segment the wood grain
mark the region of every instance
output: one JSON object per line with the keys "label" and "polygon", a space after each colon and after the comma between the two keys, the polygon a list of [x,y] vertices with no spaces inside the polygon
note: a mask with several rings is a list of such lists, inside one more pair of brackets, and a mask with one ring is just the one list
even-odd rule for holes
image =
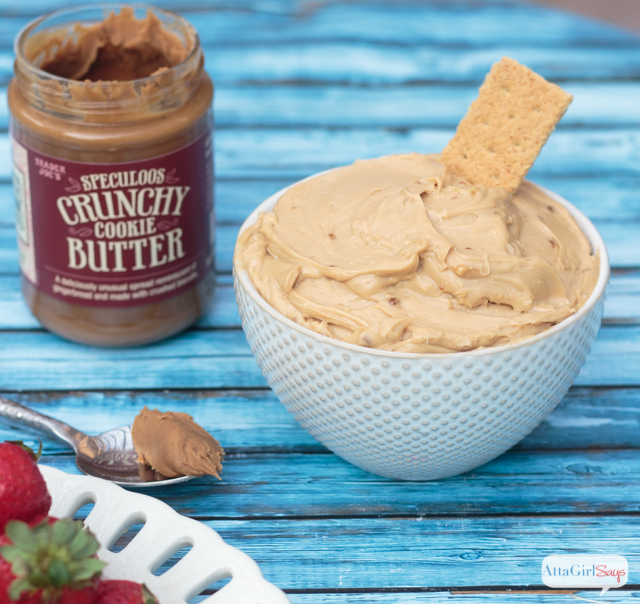
{"label": "wood grain", "polygon": [[[626,555],[633,570],[640,561],[640,237],[640,161],[640,37],[597,22],[511,0],[268,0],[156,0],[154,4],[183,12],[201,34],[208,70],[215,82],[218,291],[210,307],[194,329],[160,344],[132,350],[104,350],[71,344],[43,331],[20,300],[5,89],[13,70],[12,38],[29,19],[64,6],[60,0],[33,0],[25,4],[0,0],[0,389],[1,393],[92,432],[128,423],[142,406],[187,411],[219,438],[228,453],[222,480],[200,479],[154,493],[181,512],[203,520],[258,561],[267,578],[289,591],[293,604],[438,604],[459,600],[473,604],[510,600],[519,604],[552,604],[575,601],[570,595],[541,589],[540,562],[547,553],[604,552]],[[330,453],[301,428],[267,388],[241,331],[229,275],[237,227],[259,202],[294,180],[359,158],[409,151],[438,152],[446,144],[492,62],[509,55],[566,88],[576,99],[530,173],[532,179],[571,200],[594,221],[607,243],[614,268],[602,330],[575,386],[546,420],[510,452],[466,475],[432,483],[406,483],[380,478],[359,470]],[[58,443],[45,440],[45,462],[75,472],[72,456]],[[625,590],[610,593],[604,598],[626,603],[638,600],[635,574]],[[34,437],[1,425],[0,438]],[[599,601],[595,592],[579,592],[576,597]]]}
{"label": "wood grain", "polygon": [[[599,591],[586,591],[570,590],[561,594],[556,590],[541,590],[531,589],[529,593],[516,590],[511,588],[487,590],[483,593],[476,590],[445,590],[432,592],[429,588],[416,590],[410,588],[405,590],[393,589],[377,591],[373,594],[361,592],[360,590],[348,592],[342,590],[331,593],[288,593],[292,604],[370,604],[374,603],[379,604],[449,604],[456,602],[467,604],[493,604],[507,600],[512,604],[556,604],[561,601],[576,604],[583,602],[598,602]],[[622,588],[615,591],[615,603],[620,604],[637,604],[636,590]],[[204,597],[193,600],[200,603]]]}
{"label": "wood grain", "polygon": [[[509,56],[526,65],[550,81],[585,79],[636,79],[640,73],[640,45],[635,38],[625,45],[623,53],[619,46],[555,46],[547,44],[524,46],[499,42],[490,46],[468,48],[429,44],[405,47],[397,44],[372,44],[361,40],[319,41],[298,40],[295,44],[278,41],[237,45],[228,44],[217,48],[205,48],[204,54],[208,72],[217,84],[251,84],[282,83],[290,81],[329,84],[375,85],[466,82],[479,84],[494,62],[505,56]],[[0,52],[0,84],[8,84],[13,72],[13,52],[6,49]]]}
{"label": "wood grain", "polygon": [[[243,333],[237,330],[209,332],[192,330],[156,344],[134,349],[101,349],[70,343],[46,332],[0,332],[0,390],[27,390],[118,389],[124,384],[135,389],[263,388],[267,384],[250,352]],[[574,383],[580,386],[640,386],[640,375],[637,370],[640,363],[640,326],[603,326],[582,370]]]}
{"label": "wood grain", "polygon": [[[129,424],[142,407],[186,412],[218,438],[227,452],[235,454],[290,453],[327,454],[327,450],[298,425],[270,390],[221,390],[173,391],[113,391],[2,393],[5,397],[55,417],[89,433],[99,430]],[[554,411],[534,431],[515,446],[513,450],[526,451],[640,449],[640,390],[635,388],[587,388],[573,387]],[[38,446],[33,434],[0,423],[0,439],[24,438],[32,445]],[[45,438],[45,452],[49,455],[68,452],[67,446]]]}
{"label": "wood grain", "polygon": [[[458,45],[493,45],[498,38],[504,43],[535,44],[545,41],[554,44],[607,44],[616,46],[635,39],[632,34],[588,20],[572,18],[565,14],[516,3],[455,1],[447,3],[398,1],[391,5],[372,2],[317,2],[311,7],[300,1],[271,3],[266,11],[258,1],[229,4],[221,2],[189,2],[188,6],[174,0],[170,2],[156,1],[155,5],[182,12],[198,30],[204,47],[216,47],[259,41],[299,43],[304,40],[322,41],[346,39],[383,43],[400,43],[406,46],[427,44]],[[59,7],[59,2],[53,0],[12,7],[0,25],[0,38],[5,46],[30,18]],[[523,20],[527,20],[528,28],[517,27]],[[453,19],[457,27],[449,27]],[[479,20],[483,22],[483,27],[478,27]]]}
{"label": "wood grain", "polygon": [[[325,519],[320,523],[314,520],[278,520],[250,521],[216,520],[206,522],[230,544],[243,550],[258,562],[266,578],[286,590],[330,590],[338,593],[349,590],[385,589],[456,588],[461,590],[483,584],[489,576],[494,582],[490,585],[522,589],[546,590],[541,580],[541,562],[547,554],[582,553],[625,554],[631,569],[640,563],[640,518],[621,515],[616,517],[583,517],[439,518]],[[301,565],[305,570],[303,576],[295,572]],[[607,597],[616,598],[616,591]]]}
{"label": "wood grain", "polygon": [[[258,178],[275,178],[292,181],[326,169],[351,163],[356,160],[391,154],[412,152],[439,153],[454,132],[454,128],[446,129],[418,128],[400,131],[380,128],[330,129],[306,128],[261,128],[257,129],[224,129],[217,132],[215,143],[217,175],[223,179]],[[541,177],[585,177],[627,176],[636,178],[640,176],[640,164],[635,160],[640,154],[640,130],[611,128],[604,130],[558,130],[547,142],[529,176],[534,182]],[[9,140],[6,134],[0,136],[0,157],[9,159]],[[0,166],[0,179],[8,182],[11,175],[11,163],[4,160]]]}
{"label": "wood grain", "polygon": [[[460,476],[429,482],[396,481],[379,477],[357,468],[332,453],[253,453],[247,450],[226,455],[220,482],[212,477],[194,479],[177,489],[170,487],[154,489],[153,493],[184,514],[199,518],[241,518],[250,519],[279,517],[296,518],[435,516],[583,515],[640,514],[640,494],[637,477],[640,470],[640,456],[637,449],[590,451],[510,451],[483,466]],[[41,460],[66,472],[79,474],[70,455],[45,456]]]}
{"label": "wood grain", "polygon": [[[291,85],[250,86],[216,85],[214,105],[216,126],[219,130],[234,127],[252,128],[268,126],[275,127],[365,127],[403,128],[428,127],[445,127],[454,128],[478,93],[476,84],[393,86],[384,87],[337,85]],[[574,96],[574,101],[561,121],[561,127],[594,127],[639,126],[640,118],[637,108],[640,98],[640,85],[636,82],[578,82],[562,82],[562,87]],[[8,107],[6,103],[6,88],[0,88],[0,131],[8,128]]]}

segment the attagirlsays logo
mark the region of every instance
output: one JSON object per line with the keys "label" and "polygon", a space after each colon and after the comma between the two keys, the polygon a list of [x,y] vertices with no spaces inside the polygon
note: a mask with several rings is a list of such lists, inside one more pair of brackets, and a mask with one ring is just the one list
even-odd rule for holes
{"label": "attagirlsays logo", "polygon": [[602,595],[609,589],[623,586],[628,580],[628,563],[625,557],[614,555],[552,555],[545,558],[542,563],[542,579],[545,585],[554,588],[602,588]]}

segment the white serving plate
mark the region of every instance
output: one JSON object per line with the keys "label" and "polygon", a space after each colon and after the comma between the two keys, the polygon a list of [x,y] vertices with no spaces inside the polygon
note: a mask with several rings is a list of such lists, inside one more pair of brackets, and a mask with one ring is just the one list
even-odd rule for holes
{"label": "white serving plate", "polygon": [[[179,514],[166,504],[149,496],[131,492],[101,479],[86,476],[70,475],[49,466],[39,465],[53,500],[50,514],[57,517],[70,517],[83,506],[91,502],[95,504],[85,522],[100,542],[99,558],[107,564],[102,573],[106,578],[129,580],[145,583],[161,604],[184,604],[208,586],[222,579],[232,577],[224,587],[202,602],[208,604],[290,604],[290,600],[282,591],[264,579],[258,566],[249,556],[229,545],[213,530],[202,523]],[[115,553],[108,550],[121,534],[137,523],[144,523],[144,527],[122,551]],[[158,577],[151,572],[188,544],[193,548],[174,566]]]}

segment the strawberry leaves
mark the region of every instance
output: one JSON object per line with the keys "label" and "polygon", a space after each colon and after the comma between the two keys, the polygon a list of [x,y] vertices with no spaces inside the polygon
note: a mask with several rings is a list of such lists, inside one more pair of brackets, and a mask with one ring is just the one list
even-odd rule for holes
{"label": "strawberry leaves", "polygon": [[26,592],[43,591],[44,602],[64,586],[71,586],[75,589],[81,589],[98,577],[105,564],[94,556],[100,547],[97,540],[81,522],[70,519],[60,519],[51,524],[46,520],[33,527],[21,521],[12,521],[6,524],[6,535],[11,543],[0,547],[0,555],[11,564],[11,570],[16,578],[10,586],[9,597],[16,602]]}
{"label": "strawberry leaves", "polygon": [[142,595],[144,603],[145,604],[158,604],[158,601],[154,595],[149,591],[147,587],[143,584],[141,588]]}

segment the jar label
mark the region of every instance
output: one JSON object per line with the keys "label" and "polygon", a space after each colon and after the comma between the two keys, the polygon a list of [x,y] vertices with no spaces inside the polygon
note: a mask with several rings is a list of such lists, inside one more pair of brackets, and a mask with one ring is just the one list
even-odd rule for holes
{"label": "jar label", "polygon": [[192,143],[174,152],[142,161],[102,164],[67,161],[45,155],[12,138],[19,257],[22,273],[41,292],[73,304],[97,307],[127,307],[158,302],[194,287],[212,267],[213,203],[212,136],[208,131]]}

